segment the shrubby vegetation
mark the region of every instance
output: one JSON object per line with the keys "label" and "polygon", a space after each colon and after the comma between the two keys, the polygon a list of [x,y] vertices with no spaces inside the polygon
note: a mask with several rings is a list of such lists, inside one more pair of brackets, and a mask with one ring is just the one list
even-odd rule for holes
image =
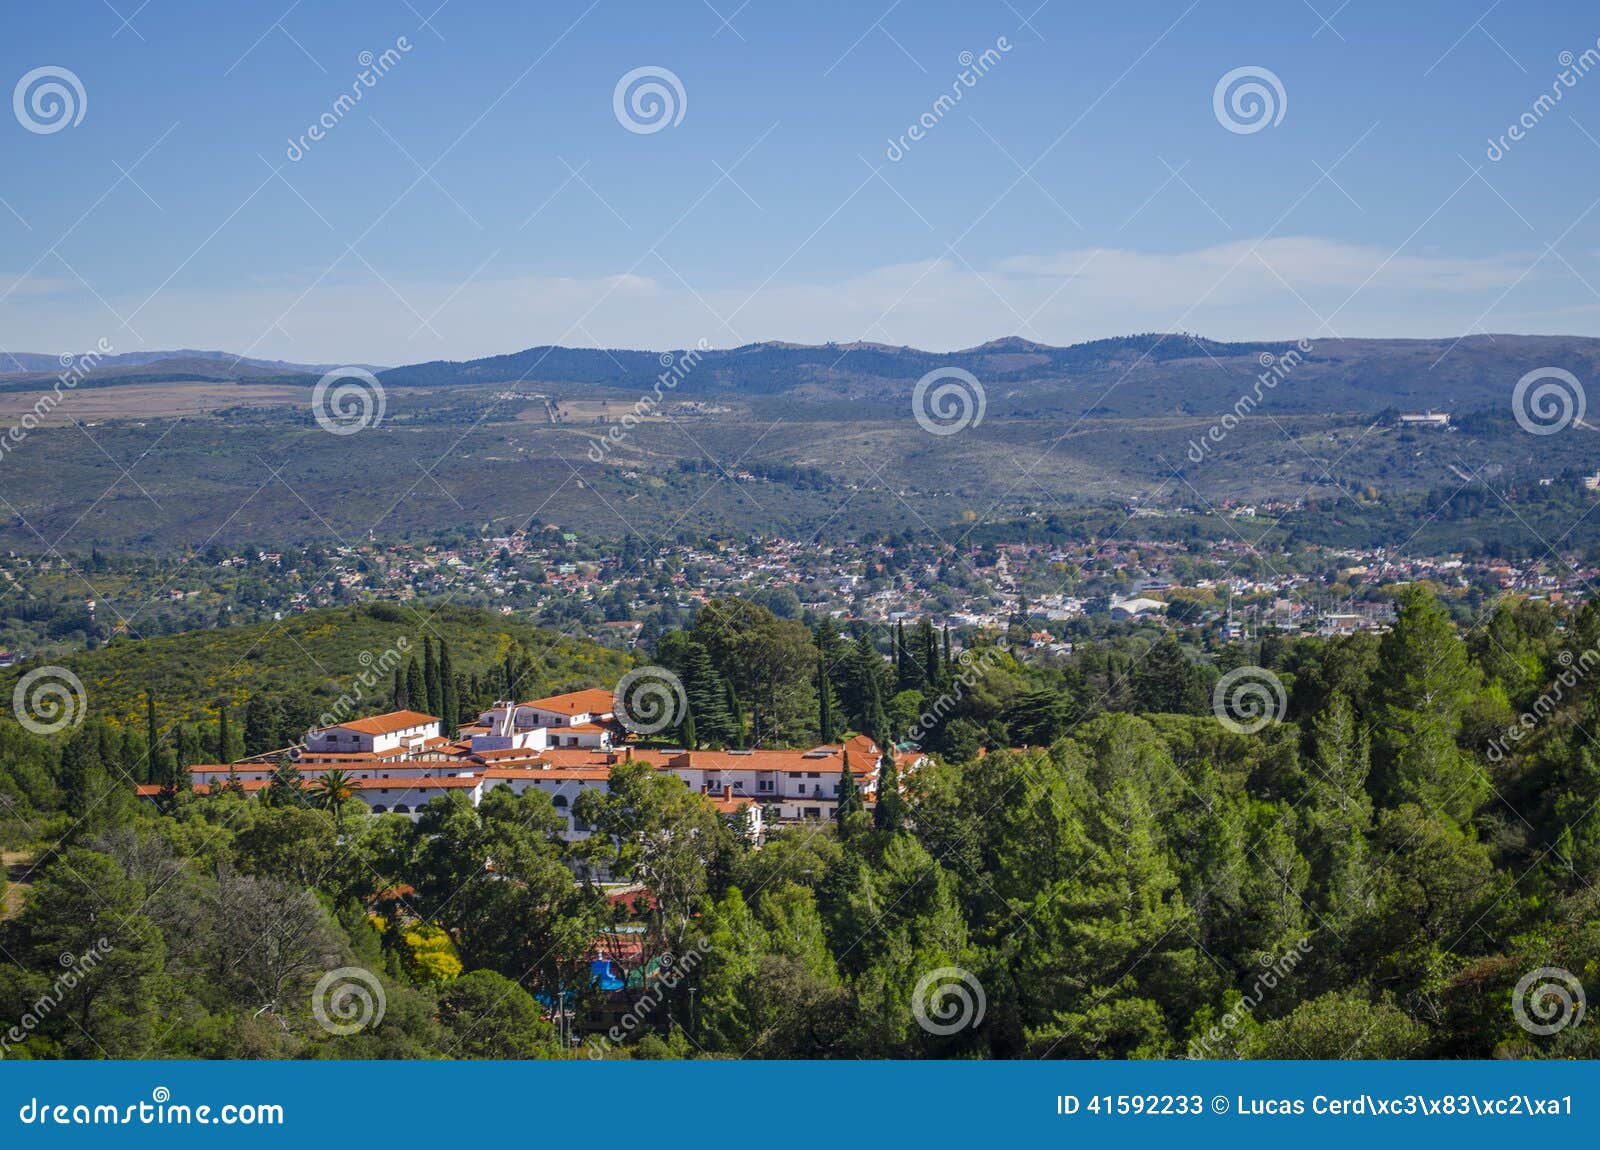
{"label": "shrubby vegetation", "polygon": [[[591,1049],[607,1057],[1566,1057],[1598,1054],[1590,1023],[1535,1037],[1515,1023],[1510,992],[1524,973],[1553,966],[1600,986],[1600,762],[1590,734],[1600,727],[1600,605],[1563,616],[1545,603],[1508,600],[1465,635],[1426,588],[1403,591],[1396,626],[1382,637],[1272,637],[1201,660],[1171,635],[1088,644],[1062,666],[1034,667],[1000,651],[951,652],[932,628],[914,627],[879,643],[731,600],[707,604],[693,628],[661,636],[654,656],[683,677],[692,710],[678,738],[707,746],[807,744],[854,729],[886,741],[919,724],[937,760],[907,780],[905,802],[848,808],[839,823],[783,828],[757,851],[686,788],[635,763],[617,767],[610,795],[586,794],[580,815],[601,833],[570,846],[545,795],[491,791],[479,808],[439,798],[418,820],[344,817],[329,796],[177,796],[164,811],[136,804],[114,762],[121,739],[97,719],[55,742],[0,726],[0,785],[9,845],[47,847],[0,932],[0,1024],[21,1019],[58,981],[62,959],[109,939],[109,954],[8,1052],[35,1057],[545,1057],[570,1053],[563,1028],[598,1004],[587,952],[607,940],[625,976],[654,990],[639,1025]],[[341,1037],[313,1021],[309,996],[321,973],[347,965],[375,972],[387,1002],[382,1023]],[[1218,675],[1255,663],[1284,684],[1286,721],[1238,734],[1211,714]],[[913,992],[937,971],[966,971],[985,1003],[981,1022],[942,1034],[919,1025]],[[603,888],[573,880],[573,865],[602,863],[637,878],[647,894],[614,904]]]}

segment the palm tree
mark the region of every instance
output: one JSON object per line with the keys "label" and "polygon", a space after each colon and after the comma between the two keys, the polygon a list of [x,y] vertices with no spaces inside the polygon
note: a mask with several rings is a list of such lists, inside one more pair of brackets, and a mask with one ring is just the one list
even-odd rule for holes
{"label": "palm tree", "polygon": [[353,796],[353,788],[351,778],[345,771],[337,768],[326,770],[314,783],[315,803],[318,807],[332,812],[336,826],[336,832],[342,834],[343,812],[343,804]]}

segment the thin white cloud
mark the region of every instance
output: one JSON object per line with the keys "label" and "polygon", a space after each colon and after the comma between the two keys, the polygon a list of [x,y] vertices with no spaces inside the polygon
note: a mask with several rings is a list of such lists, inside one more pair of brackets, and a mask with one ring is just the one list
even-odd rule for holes
{"label": "thin white cloud", "polygon": [[[1177,252],[1087,249],[1015,256],[972,267],[950,256],[872,269],[838,281],[731,284],[685,284],[664,266],[647,264],[631,274],[587,277],[509,276],[491,263],[469,282],[323,282],[308,293],[294,282],[248,283],[197,290],[169,288],[139,310],[140,345],[99,302],[75,284],[48,293],[17,291],[0,312],[0,345],[37,352],[88,346],[105,335],[120,349],[201,346],[298,361],[399,363],[437,358],[462,359],[504,353],[539,344],[649,348],[690,347],[703,337],[716,347],[761,340],[816,342],[866,339],[949,351],[1013,333],[1056,345],[1129,332],[1183,329],[1222,339],[1269,339],[1328,334],[1325,318],[1340,335],[1435,337],[1479,329],[1599,335],[1587,290],[1564,268],[1519,252],[1479,258],[1446,257],[1312,237],[1283,237]],[[109,301],[123,315],[145,301],[133,298]]]}

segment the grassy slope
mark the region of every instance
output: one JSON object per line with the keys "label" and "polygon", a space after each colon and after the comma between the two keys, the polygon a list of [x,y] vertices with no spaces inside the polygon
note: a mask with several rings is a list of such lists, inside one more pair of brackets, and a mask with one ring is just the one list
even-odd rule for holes
{"label": "grassy slope", "polygon": [[[520,645],[534,660],[534,671],[521,683],[525,699],[568,687],[609,686],[630,665],[625,655],[483,610],[370,605],[314,611],[270,623],[185,633],[144,640],[115,642],[102,649],[73,656],[64,662],[83,681],[91,713],[120,722],[141,721],[146,687],[154,684],[161,725],[177,719],[212,718],[219,699],[238,709],[257,691],[275,698],[308,697],[319,712],[356,687],[359,675],[382,662],[403,638],[420,659],[424,634],[447,641],[457,673],[482,672],[502,662],[507,652]],[[366,693],[374,702],[361,713],[385,709],[390,676]],[[21,668],[7,672],[0,689],[8,698]]]}

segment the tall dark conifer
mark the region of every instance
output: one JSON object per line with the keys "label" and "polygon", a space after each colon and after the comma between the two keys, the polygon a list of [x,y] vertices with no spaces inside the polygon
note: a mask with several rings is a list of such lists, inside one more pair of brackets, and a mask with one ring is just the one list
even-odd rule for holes
{"label": "tall dark conifer", "polygon": [[441,639],[438,648],[440,691],[440,702],[441,730],[445,737],[453,739],[458,735],[460,710],[459,687],[455,675],[449,649],[446,643]]}

